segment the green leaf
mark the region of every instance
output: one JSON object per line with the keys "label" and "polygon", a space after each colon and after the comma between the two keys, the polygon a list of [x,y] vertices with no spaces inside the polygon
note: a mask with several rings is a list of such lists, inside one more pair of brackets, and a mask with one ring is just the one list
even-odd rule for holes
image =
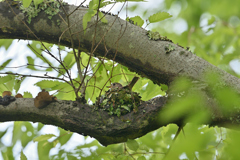
{"label": "green leaf", "polygon": [[25,77],[18,77],[15,81],[14,90],[15,88],[16,94],[18,92],[20,87],[22,83],[25,79]]}
{"label": "green leaf", "polygon": [[6,160],[14,160],[15,159],[13,155],[13,146],[9,146],[11,147],[6,147],[5,150],[7,151],[1,151],[3,159]]}
{"label": "green leaf", "polygon": [[138,160],[146,160],[145,156],[141,156],[136,159]]}
{"label": "green leaf", "polygon": [[[30,49],[31,49],[34,54],[44,62],[47,63],[48,66],[53,64],[48,60],[50,59],[43,56],[45,55],[41,53],[43,52],[41,51],[46,50],[46,47],[50,52],[51,50],[51,49],[53,45],[54,44],[44,43],[43,44],[37,41],[32,41],[32,44],[26,46]],[[46,71],[51,71],[52,69],[53,68],[50,68],[46,69]],[[45,47],[42,46],[44,45]],[[35,57],[34,59],[36,59]]]}
{"label": "green leaf", "polygon": [[34,71],[38,70],[34,67],[34,59],[32,57],[28,56],[27,57],[28,64],[27,67],[28,68],[32,70],[36,70]]}
{"label": "green leaf", "polygon": [[153,23],[161,21],[171,17],[173,16],[166,12],[158,12],[158,13],[151,15],[148,19],[150,23]]}
{"label": "green leaf", "polygon": [[42,142],[38,142],[38,146],[37,148],[39,159],[40,160],[45,160],[49,159],[49,153],[52,148],[53,148],[53,144],[51,143],[46,142],[44,141],[40,141]]}
{"label": "green leaf", "polygon": [[23,97],[26,98],[33,98],[31,93],[29,92],[24,92]]}
{"label": "green leaf", "polygon": [[30,142],[32,142],[32,139],[36,136],[35,132],[35,128],[33,127],[32,123],[28,122],[25,122],[23,123],[26,128],[26,131],[23,131],[23,135],[21,139],[22,146],[24,147]]}
{"label": "green leaf", "polygon": [[168,90],[168,86],[164,84],[159,85],[161,86],[162,91],[167,91]]}
{"label": "green leaf", "polygon": [[64,83],[62,82],[61,82],[54,80],[55,81],[51,80],[43,80],[41,81],[40,81],[34,84],[35,85],[41,88],[42,89],[51,90],[55,90],[52,88],[56,88],[56,87],[61,85],[62,84]]}
{"label": "green leaf", "polygon": [[15,83],[14,88],[16,92],[16,94],[19,90],[21,83],[20,81],[19,81]]}
{"label": "green leaf", "polygon": [[42,135],[37,137],[32,140],[35,142],[39,142],[47,140],[53,137],[56,137],[56,135],[52,134],[44,134],[46,135]]}
{"label": "green leaf", "polygon": [[0,84],[0,92],[2,95],[2,92],[11,90],[4,84]]}
{"label": "green leaf", "polygon": [[83,26],[84,34],[86,32],[87,24],[87,23],[91,21],[91,19],[97,12],[98,11],[89,8],[87,13],[84,15],[83,20]]}
{"label": "green leaf", "polygon": [[106,18],[102,12],[98,12],[98,14],[101,20],[101,22],[105,23],[109,23],[108,22]]}
{"label": "green leaf", "polygon": [[4,85],[0,87],[0,88],[4,87],[2,88],[6,88],[6,90],[11,91],[13,90],[14,86],[16,79],[15,81],[15,76],[13,75],[8,75],[5,77],[11,77],[11,79],[6,78],[9,80],[5,81],[5,83],[1,85]]}
{"label": "green leaf", "polygon": [[13,59],[9,59],[7,60],[1,65],[0,66],[0,70],[3,70],[12,60]]}
{"label": "green leaf", "polygon": [[[14,144],[18,141],[20,140],[21,143],[24,148],[30,141],[32,141],[33,136],[35,136],[32,124],[29,122],[14,122],[13,133],[12,139],[12,143]],[[31,135],[27,134],[30,133],[31,133]]]}
{"label": "green leaf", "polygon": [[210,25],[214,23],[216,19],[215,16],[211,16],[210,20],[209,18],[208,21],[208,25]]}
{"label": "green leaf", "polygon": [[0,139],[6,134],[7,130],[7,128],[5,131],[1,131],[0,134]]}
{"label": "green leaf", "polygon": [[[62,68],[58,70],[60,71],[59,72],[58,77],[60,77],[60,76],[65,74],[66,72],[66,70],[67,68],[67,70],[70,70],[75,63],[76,63],[75,58],[73,52],[71,52],[67,54],[64,58],[63,62],[64,66],[64,67],[61,65],[61,63],[58,68]],[[64,68],[65,67],[66,68],[66,69],[65,70]]]}
{"label": "green leaf", "polygon": [[13,40],[11,39],[0,39],[0,46],[3,47],[1,46],[5,47],[6,51],[12,43]]}
{"label": "green leaf", "polygon": [[36,123],[38,124],[37,129],[37,131],[39,131],[45,126],[41,123]]}
{"label": "green leaf", "polygon": [[120,107],[130,112],[131,110],[129,109],[131,108],[125,105],[123,105]]}
{"label": "green leaf", "polygon": [[58,128],[60,132],[60,136],[58,137],[58,141],[62,146],[68,142],[72,136],[73,133],[65,130],[59,127],[60,128]]}
{"label": "green leaf", "polygon": [[29,7],[30,3],[31,5],[32,0],[23,0],[23,5],[25,8]]}
{"label": "green leaf", "polygon": [[21,128],[22,127],[24,122],[14,122],[13,131],[12,142],[15,146],[15,144],[17,141],[18,140],[22,138],[22,133],[23,135]]}
{"label": "green leaf", "polygon": [[[58,99],[71,100],[75,100],[76,96],[74,92],[72,87],[66,83],[61,83],[63,84],[56,87],[57,88],[60,90],[56,95],[56,96]],[[54,87],[53,89],[55,89]]]}
{"label": "green leaf", "polygon": [[13,79],[12,75],[8,75],[6,76],[0,77],[0,84],[1,84],[11,81]]}
{"label": "green leaf", "polygon": [[37,5],[42,3],[44,1],[42,0],[34,0],[34,5],[37,6]]}
{"label": "green leaf", "polygon": [[74,64],[76,63],[75,58],[73,53],[71,52],[72,53],[68,53],[67,56],[65,56],[63,61],[65,66],[68,68],[66,69],[71,69]]}
{"label": "green leaf", "polygon": [[160,86],[159,86],[155,84],[150,80],[148,80],[147,84],[148,82],[148,84],[146,88],[146,90],[142,90],[141,97],[142,95],[142,99],[147,100],[148,100],[156,96],[163,95],[166,93],[162,91]]}
{"label": "green leaf", "polygon": [[143,23],[144,25],[144,21],[140,16],[136,16],[134,17],[128,18],[128,16],[126,20],[129,21],[129,19],[133,21],[135,25],[137,25],[141,27],[142,27]]}
{"label": "green leaf", "polygon": [[22,150],[21,153],[20,160],[27,160],[27,158],[23,152]]}
{"label": "green leaf", "polygon": [[135,140],[128,139],[128,141],[126,143],[128,148],[134,151],[138,151],[137,150],[139,147],[139,145],[137,141]]}

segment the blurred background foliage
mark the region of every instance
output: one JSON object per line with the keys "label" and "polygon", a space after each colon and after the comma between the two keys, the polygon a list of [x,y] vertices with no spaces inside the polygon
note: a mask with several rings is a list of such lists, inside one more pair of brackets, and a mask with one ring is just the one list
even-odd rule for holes
{"label": "blurred background foliage", "polygon": [[[100,145],[97,141],[89,137],[85,137],[54,127],[45,126],[40,123],[22,122],[0,123],[0,159],[37,159],[106,159],[136,159],[141,160],[152,159],[237,159],[240,155],[238,150],[240,142],[239,132],[237,131],[224,128],[212,127],[200,124],[208,121],[210,113],[194,111],[194,116],[187,119],[192,122],[187,124],[174,142],[173,139],[178,128],[175,124],[170,124],[135,140],[130,140],[125,143],[117,144],[104,147]],[[160,0],[158,1],[150,0],[147,2],[129,2],[127,6],[127,17],[126,16],[126,8],[120,14],[123,19],[130,17],[140,16],[145,22],[144,27],[149,30],[156,31],[184,47],[189,47],[193,53],[214,65],[237,77],[240,76],[239,62],[240,56],[238,52],[240,45],[239,35],[240,31],[240,26],[239,11],[240,1],[236,0],[229,1],[225,0],[210,0],[206,1],[198,0]],[[2,39],[0,42],[0,56],[5,58],[0,60],[0,66],[14,66],[21,56],[23,65],[27,63],[35,65],[29,65],[23,69],[22,67],[14,68],[7,68],[1,67],[0,71],[9,71],[29,74],[34,71],[38,74],[43,74],[47,72],[53,76],[60,77],[60,73],[53,73],[51,68],[37,67],[36,64],[43,65],[50,64],[60,68],[49,56],[42,51],[42,46],[39,42],[31,41],[21,44],[27,53],[20,55],[20,47],[16,53],[12,52],[13,48],[17,46],[16,41]],[[95,75],[92,79],[90,73],[86,79],[89,80],[86,97],[89,103],[94,103],[95,99],[100,94],[100,90],[94,87],[104,88],[102,94],[108,89],[104,87],[112,82],[119,82],[125,85],[131,80],[134,75],[125,67],[107,60],[102,63],[97,59],[93,58],[90,62],[92,72],[96,71]],[[61,89],[56,95],[59,99],[74,100],[75,96],[70,86],[61,81],[51,80],[35,81],[36,90],[34,94],[33,89],[25,90],[31,87],[25,77],[17,76],[2,76],[0,79],[0,92],[7,90],[11,90],[15,94],[19,92],[24,93],[25,98],[35,97],[40,88],[44,88],[49,91],[54,91]],[[192,106],[200,106],[205,104],[201,100],[201,95],[196,94],[178,101],[173,102],[171,109],[167,110],[165,114],[161,116],[162,120],[167,120],[191,112]],[[150,81],[142,77],[132,89],[140,94],[144,100],[148,100],[158,95],[165,95],[160,86],[155,85]],[[224,105],[223,109],[227,109],[227,107],[238,105],[239,97],[231,89],[223,88],[217,93],[217,99]],[[79,77],[74,74],[76,65],[73,59],[72,51],[62,47],[61,54],[67,67],[72,70],[72,75],[75,80],[79,80]],[[170,13],[172,17],[159,23],[147,24],[147,19],[150,15],[162,11]],[[180,89],[191,87],[186,80],[180,79],[179,84]],[[44,43],[45,47],[49,49],[52,53],[58,54],[58,50],[51,44]],[[89,58],[87,54],[82,53],[82,66],[86,66],[86,62]],[[121,5],[111,11],[117,13]],[[45,54],[46,59],[42,58],[39,53]],[[213,80],[209,83],[218,83]],[[49,128],[54,131],[49,132]]]}

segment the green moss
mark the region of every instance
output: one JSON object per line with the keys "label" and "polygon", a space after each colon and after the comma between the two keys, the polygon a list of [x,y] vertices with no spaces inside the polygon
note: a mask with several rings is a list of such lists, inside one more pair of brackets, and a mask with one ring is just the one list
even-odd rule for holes
{"label": "green moss", "polygon": [[179,54],[182,55],[186,52],[183,51],[180,51]]}
{"label": "green moss", "polygon": [[175,47],[170,44],[166,46],[165,47],[166,54],[170,53],[171,51],[175,50]]}
{"label": "green moss", "polygon": [[166,36],[162,36],[158,33],[160,32],[157,32],[147,31],[147,36],[148,36],[150,40],[151,40],[159,41],[157,40],[166,41],[172,42],[172,40],[168,39]]}
{"label": "green moss", "polygon": [[160,36],[159,32],[156,32],[148,31],[147,34],[150,40],[161,40],[161,34]]}
{"label": "green moss", "polygon": [[106,111],[111,115],[117,115],[118,117],[122,115],[126,114],[132,111],[137,111],[137,107],[139,106],[141,102],[141,98],[138,93],[130,91],[129,89],[125,88],[120,88],[122,89],[116,88],[108,91],[102,96],[97,98],[97,102],[99,102],[96,106],[97,109],[101,109]]}
{"label": "green moss", "polygon": [[[43,11],[47,14],[49,19],[52,19],[52,17],[60,12],[60,9],[61,5],[56,1],[46,0],[46,1],[41,3],[41,4],[36,5],[35,6],[33,2],[32,2],[29,7],[25,8],[22,4],[20,7],[20,10],[27,15],[28,20],[27,21],[30,25],[32,18],[37,17],[39,12]],[[66,5],[66,3],[62,2],[62,5]],[[58,24],[60,24],[59,22]]]}

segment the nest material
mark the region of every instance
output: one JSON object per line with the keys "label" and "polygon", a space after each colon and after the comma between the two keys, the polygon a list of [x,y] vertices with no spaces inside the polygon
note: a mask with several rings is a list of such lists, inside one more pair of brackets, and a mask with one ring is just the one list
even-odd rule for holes
{"label": "nest material", "polygon": [[140,105],[141,101],[141,96],[139,96],[139,93],[133,92],[131,91],[127,88],[115,88],[107,91],[106,90],[106,94],[97,99],[98,105],[97,105],[99,109],[102,109],[109,112],[110,115],[116,115],[119,117],[120,115],[124,115],[132,111],[137,111],[137,107]]}

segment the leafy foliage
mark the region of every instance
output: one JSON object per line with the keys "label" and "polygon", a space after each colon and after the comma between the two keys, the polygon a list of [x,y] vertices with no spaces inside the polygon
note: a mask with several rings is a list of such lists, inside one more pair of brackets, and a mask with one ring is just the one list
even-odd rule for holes
{"label": "leafy foliage", "polygon": [[20,76],[9,75],[1,77],[0,78],[0,92],[2,95],[2,92],[7,91],[11,91],[15,90],[16,94],[17,93],[21,85],[25,78],[24,78]]}
{"label": "leafy foliage", "polygon": [[[7,134],[12,133],[12,144],[7,146],[0,143],[1,149],[1,154],[4,159],[14,159],[13,149],[20,140],[22,150],[18,153],[22,160],[29,156],[24,154],[24,150],[35,138],[37,145],[38,155],[38,159],[76,159],[79,157],[85,159],[164,159],[237,159],[239,156],[238,148],[240,140],[238,131],[203,125],[199,125],[208,121],[210,117],[209,113],[199,109],[207,105],[202,100],[201,92],[187,95],[171,102],[163,114],[159,115],[161,121],[167,122],[178,118],[184,114],[192,114],[185,121],[191,122],[186,125],[180,133],[176,140],[173,143],[173,139],[178,127],[172,124],[166,126],[135,140],[129,140],[127,143],[112,145],[105,147],[100,146],[96,140],[82,144],[69,151],[63,148],[70,140],[73,134],[59,128],[59,135],[39,135],[39,131],[43,128],[43,124],[39,123],[36,126],[29,122],[15,122],[5,129],[0,129],[0,135],[1,141]],[[233,60],[239,60],[239,35],[240,23],[238,15],[240,2],[235,0],[230,2],[228,1],[202,1],[166,0],[168,1],[158,2],[150,9],[135,3],[129,6],[129,13],[140,11],[139,15],[131,18],[138,26],[143,26],[143,19],[148,19],[151,24],[149,28],[169,37],[175,42],[185,47],[190,45],[190,50],[200,57],[212,64],[240,78],[239,74],[229,65]],[[125,86],[133,78],[134,74],[125,67],[121,65],[105,59],[90,58],[85,52],[80,53],[82,72],[89,62],[89,71],[86,75],[87,88],[86,99],[94,103],[96,98],[107,90],[106,85],[110,85],[111,82],[119,82]],[[58,69],[57,78],[67,74],[63,67],[74,72],[73,69],[76,63],[74,59],[73,51],[67,52],[63,57],[63,64],[57,64],[52,61],[43,52],[48,50],[52,51],[53,45],[44,43],[44,48],[42,44],[34,41],[28,46],[33,53],[26,58],[29,64],[27,68],[32,71],[42,71],[52,73],[54,67]],[[239,108],[239,95],[230,88],[222,87],[217,76],[215,78],[212,73],[212,78],[207,77],[209,85],[221,87],[212,87],[212,93],[220,103],[221,102],[224,113],[228,114],[229,109]],[[75,95],[71,86],[64,81],[52,80],[41,80],[34,85],[49,91],[57,91],[57,95],[58,99],[75,100]],[[141,78],[132,89],[139,93],[143,100],[148,100],[156,96],[165,96],[166,86],[158,86],[146,78]],[[13,91],[17,93],[25,77],[9,75],[0,77],[0,92],[7,90]],[[89,8],[83,20],[84,29],[87,29],[87,24],[96,13],[98,9],[113,3],[106,1],[101,1],[100,6],[98,0],[92,0],[89,4]],[[179,79],[174,86],[176,92],[180,92],[188,90],[193,87],[188,79]],[[9,58],[0,63],[0,71],[4,70],[14,59]],[[8,50],[12,40],[0,40],[0,45]],[[74,85],[79,86],[80,77],[77,76],[72,79]],[[108,23],[103,14],[99,12],[99,17],[104,23]],[[32,1],[28,0],[22,1],[25,7],[29,6]],[[24,98],[31,98],[32,94],[28,92],[24,92]],[[35,6],[40,4],[43,0],[33,0]],[[58,153],[50,154],[50,149],[57,149]],[[38,64],[46,65],[46,68],[38,68]],[[186,27],[180,32],[178,31],[185,23]],[[181,25],[175,23],[181,19]],[[68,50],[63,47],[59,46],[61,50]],[[126,2],[122,0],[117,0],[114,2]],[[169,17],[168,21],[161,21]],[[155,5],[161,7],[155,8],[154,9]],[[131,0],[136,2],[141,0]],[[49,140],[51,136],[54,140]],[[158,24],[159,20],[162,24]]]}
{"label": "leafy foliage", "polygon": [[86,32],[87,24],[96,13],[98,13],[98,14],[100,18],[103,23],[107,23],[107,21],[103,14],[100,12],[98,12],[99,9],[109,4],[111,4],[111,2],[101,1],[99,3],[99,0],[91,0],[89,3],[89,5],[88,12],[84,15],[83,20],[83,26],[84,32]]}
{"label": "leafy foliage", "polygon": [[[22,11],[22,12],[27,14],[28,20],[27,22],[30,24],[32,20],[32,18],[36,17],[39,13],[39,12],[43,11],[47,14],[49,19],[50,19],[55,15],[60,12],[59,7],[60,9],[60,5],[57,1],[51,0],[45,0],[44,4],[43,1],[44,0],[17,0],[21,2],[22,2],[23,5],[20,6],[20,8]],[[66,3],[62,3],[63,6]]]}
{"label": "leafy foliage", "polygon": [[144,23],[144,22],[140,16],[136,16],[134,17],[129,18],[128,16],[126,20],[128,21],[132,20],[130,21],[133,21],[134,24],[139,26],[142,27],[142,26]]}
{"label": "leafy foliage", "polygon": [[7,50],[12,43],[13,40],[9,39],[0,39],[0,43],[1,47],[3,47]]}
{"label": "leafy foliage", "polygon": [[172,17],[169,13],[165,12],[159,12],[155,14],[150,16],[148,19],[150,23],[153,23],[161,21],[166,19]]}

